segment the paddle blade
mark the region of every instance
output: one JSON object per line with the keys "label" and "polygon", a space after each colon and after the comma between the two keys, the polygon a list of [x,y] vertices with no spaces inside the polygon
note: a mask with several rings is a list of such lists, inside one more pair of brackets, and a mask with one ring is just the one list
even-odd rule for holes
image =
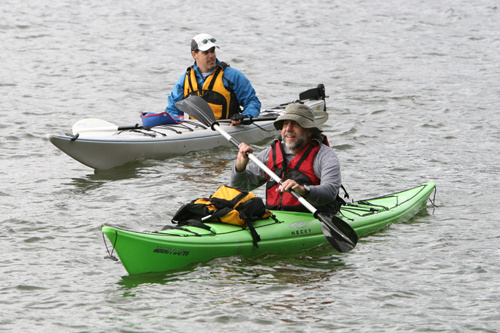
{"label": "paddle blade", "polygon": [[351,251],[356,245],[358,240],[358,236],[352,227],[348,223],[341,219],[336,216],[329,216],[325,214],[321,213],[317,213],[316,216],[322,223],[322,230],[325,237],[332,247],[339,252],[343,253]]}
{"label": "paddle blade", "polygon": [[105,120],[94,118],[85,118],[80,120],[73,124],[72,128],[73,134],[85,132],[108,131],[116,131],[118,128],[118,126],[112,123]]}
{"label": "paddle blade", "polygon": [[191,96],[176,103],[176,107],[182,111],[192,116],[201,122],[205,125],[211,127],[216,121],[215,117],[211,108],[205,100],[198,96]]}

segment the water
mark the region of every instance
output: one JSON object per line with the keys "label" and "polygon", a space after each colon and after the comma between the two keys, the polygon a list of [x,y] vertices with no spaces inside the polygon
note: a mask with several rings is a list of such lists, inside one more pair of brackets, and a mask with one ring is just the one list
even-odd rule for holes
{"label": "water", "polygon": [[[236,2],[28,1],[5,0],[0,7],[1,64],[0,69],[0,183],[0,331],[47,332],[190,332],[195,331],[338,332],[494,332],[500,329],[499,237],[499,104],[500,20],[498,4],[493,1],[384,1]],[[74,122],[85,117],[98,117],[123,125],[137,123],[140,111],[161,111],[176,80],[190,63],[189,44],[191,36],[204,31],[212,33],[222,45],[217,55],[248,75],[265,107],[296,99],[299,92],[325,83],[330,118],[324,128],[342,162],[343,181],[354,200],[402,190],[427,181],[437,182],[437,208],[429,208],[408,221],[361,240],[354,251],[339,256],[327,246],[291,256],[217,259],[180,272],[135,276],[128,276],[120,263],[103,260],[105,249],[99,229],[104,222],[134,230],[156,230],[166,224],[180,205],[225,184],[236,153],[229,148],[198,152],[164,161],[145,161],[107,172],[95,172],[61,153],[44,138],[47,133],[67,133]]]}

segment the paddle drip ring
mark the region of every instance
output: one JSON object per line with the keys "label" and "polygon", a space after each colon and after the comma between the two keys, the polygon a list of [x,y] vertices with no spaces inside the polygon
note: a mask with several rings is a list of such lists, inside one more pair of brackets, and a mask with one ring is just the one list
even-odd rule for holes
{"label": "paddle drip ring", "polygon": [[215,125],[220,126],[218,122],[213,122],[211,125],[211,129],[214,131],[216,131],[215,126],[214,128]]}

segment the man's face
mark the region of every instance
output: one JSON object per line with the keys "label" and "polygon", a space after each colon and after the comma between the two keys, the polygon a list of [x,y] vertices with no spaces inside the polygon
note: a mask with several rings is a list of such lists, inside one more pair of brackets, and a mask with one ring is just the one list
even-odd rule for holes
{"label": "man's face", "polygon": [[286,146],[295,154],[301,151],[309,141],[312,135],[310,131],[301,127],[296,121],[285,120],[282,127],[281,134]]}
{"label": "man's face", "polygon": [[215,47],[212,48],[206,51],[192,51],[192,55],[196,62],[196,65],[201,69],[199,70],[203,73],[207,73],[211,71],[215,68],[216,62],[216,58]]}

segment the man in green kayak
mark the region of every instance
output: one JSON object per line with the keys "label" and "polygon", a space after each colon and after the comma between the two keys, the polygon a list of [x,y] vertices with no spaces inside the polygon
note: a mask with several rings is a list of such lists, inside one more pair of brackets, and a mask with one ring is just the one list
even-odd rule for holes
{"label": "man in green kayak", "polygon": [[[175,106],[177,102],[192,95],[196,95],[201,97],[209,103],[215,115],[216,119],[232,119],[231,125],[239,125],[244,118],[256,117],[260,114],[261,104],[249,80],[239,71],[229,66],[229,64],[219,61],[216,57],[215,49],[220,47],[216,44],[216,39],[208,34],[204,33],[194,36],[191,42],[191,52],[192,56],[195,61],[193,65],[189,67],[179,79],[175,85],[173,90],[168,97],[168,105],[165,110],[168,113],[173,117],[178,117],[185,114]],[[242,113],[240,106],[243,107]]]}
{"label": "man in green kayak", "polygon": [[267,175],[261,168],[248,158],[247,153],[253,153],[253,148],[244,143],[240,144],[236,162],[231,175],[231,186],[251,191],[266,183],[266,207],[273,210],[308,211],[298,200],[288,192],[293,190],[305,198],[320,211],[335,214],[344,202],[338,195],[341,182],[340,163],[335,153],[328,145],[328,141],[314,121],[314,114],[308,106],[298,103],[292,103],[287,106],[283,115],[276,119],[274,123],[275,128],[280,131],[280,135],[274,140],[270,146],[258,154],[257,158],[265,164],[279,176],[284,182],[280,185]]}

